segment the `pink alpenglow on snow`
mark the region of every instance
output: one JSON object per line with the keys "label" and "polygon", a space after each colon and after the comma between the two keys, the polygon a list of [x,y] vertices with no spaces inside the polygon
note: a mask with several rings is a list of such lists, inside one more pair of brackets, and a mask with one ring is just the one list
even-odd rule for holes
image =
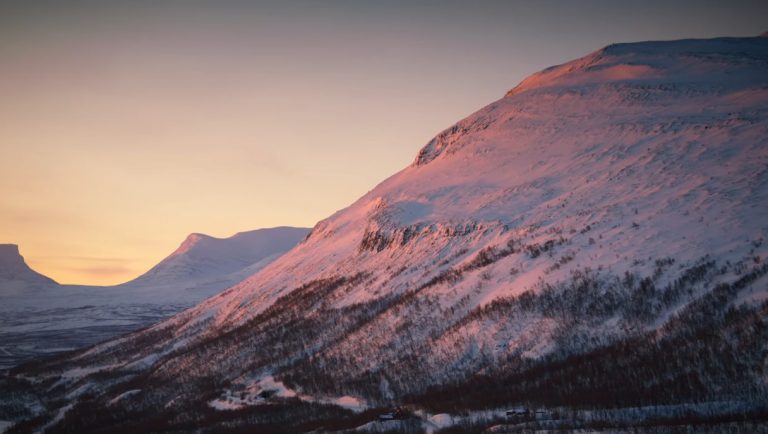
{"label": "pink alpenglow on snow", "polygon": [[[587,395],[603,410],[626,403],[610,416],[630,419],[640,411],[660,419],[695,414],[739,416],[768,401],[764,378],[766,308],[768,207],[768,38],[755,37],[616,44],[531,76],[502,97],[441,132],[420,149],[413,162],[340,211],[317,223],[307,237],[280,258],[215,296],[152,327],[21,373],[41,383],[57,381],[58,391],[73,399],[94,390],[96,406],[138,387],[134,382],[115,389],[113,379],[136,378],[143,392],[114,402],[126,410],[140,406],[153,416],[158,403],[186,417],[197,417],[202,405],[219,409],[212,418],[245,427],[267,402],[278,412],[287,401],[310,412],[318,403],[379,408],[405,403],[424,406],[412,413],[426,431],[445,427],[462,418],[447,412],[459,409],[470,419],[482,411],[495,424],[505,413],[497,407],[530,399],[549,406],[579,405]],[[74,380],[56,380],[71,367],[103,370]],[[605,417],[602,413],[583,411],[574,420]],[[309,418],[320,426],[324,407]],[[665,405],[637,410],[651,400]],[[117,426],[118,421],[105,421],[99,429]],[[288,401],[277,396],[288,391],[296,394]]]}

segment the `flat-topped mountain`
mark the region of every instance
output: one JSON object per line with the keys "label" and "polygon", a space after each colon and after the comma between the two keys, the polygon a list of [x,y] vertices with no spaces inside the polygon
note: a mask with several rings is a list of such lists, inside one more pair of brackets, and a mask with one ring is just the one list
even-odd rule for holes
{"label": "flat-topped mountain", "polygon": [[23,291],[49,287],[57,285],[55,281],[35,271],[28,266],[20,253],[17,245],[13,244],[0,244],[0,294],[5,295],[23,294]]}

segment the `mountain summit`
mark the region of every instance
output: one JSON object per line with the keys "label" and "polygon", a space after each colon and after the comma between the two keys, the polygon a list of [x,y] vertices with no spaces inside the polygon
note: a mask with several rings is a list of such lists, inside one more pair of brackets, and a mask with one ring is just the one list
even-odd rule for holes
{"label": "mountain summit", "polygon": [[255,272],[293,247],[307,235],[308,228],[277,227],[238,233],[228,238],[219,238],[197,233],[190,234],[173,253],[138,278],[118,286],[127,289],[152,288],[156,291],[164,287],[183,288],[211,295],[236,283]]}
{"label": "mountain summit", "polygon": [[[413,164],[389,178],[354,203],[317,224],[306,240],[265,268],[218,295],[151,328],[59,359],[17,370],[15,376],[58,387],[42,405],[62,430],[150,429],[139,420],[153,420],[159,430],[202,428],[212,431],[239,426],[270,431],[275,427],[294,432],[368,421],[341,408],[363,408],[407,403],[423,412],[461,412],[513,405],[613,407],[729,401],[740,411],[766,399],[764,368],[768,325],[766,246],[768,197],[768,39],[755,37],[618,44],[531,76],[500,99],[441,132],[421,149]],[[80,402],[62,409],[60,395]]]}
{"label": "mountain summit", "polygon": [[0,244],[0,289],[3,295],[11,295],[18,291],[55,286],[56,282],[49,278],[31,269],[20,254],[18,246],[14,244]]}

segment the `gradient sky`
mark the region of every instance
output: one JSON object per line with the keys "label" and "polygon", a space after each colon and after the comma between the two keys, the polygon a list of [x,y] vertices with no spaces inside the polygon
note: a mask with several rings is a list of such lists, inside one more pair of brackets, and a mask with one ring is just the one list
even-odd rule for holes
{"label": "gradient sky", "polygon": [[239,231],[281,225],[310,226],[356,199],[385,178],[410,163],[421,146],[442,129],[501,96],[531,72],[581,56],[613,42],[700,37],[755,35],[767,30],[768,1],[508,1],[278,1],[62,1],[0,1],[0,243],[17,243],[31,267],[63,283],[114,284],[134,278],[167,255],[192,231],[225,237]]}

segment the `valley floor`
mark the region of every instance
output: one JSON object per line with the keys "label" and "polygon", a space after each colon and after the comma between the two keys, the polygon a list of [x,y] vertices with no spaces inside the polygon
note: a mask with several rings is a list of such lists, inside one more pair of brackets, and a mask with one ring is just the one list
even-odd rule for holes
{"label": "valley floor", "polygon": [[3,312],[0,316],[0,370],[10,368],[23,362],[89,346],[158,322],[181,310],[184,306],[152,304],[117,304],[108,306],[99,306],[65,307],[49,309],[27,309]]}

